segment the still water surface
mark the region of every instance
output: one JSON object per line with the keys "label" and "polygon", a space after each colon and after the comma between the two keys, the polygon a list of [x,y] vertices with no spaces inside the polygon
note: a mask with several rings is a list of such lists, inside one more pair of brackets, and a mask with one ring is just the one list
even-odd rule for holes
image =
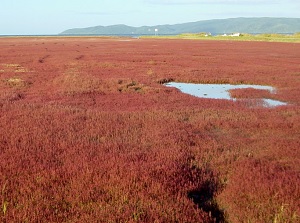
{"label": "still water surface", "polygon": [[[254,85],[242,85],[220,84],[198,84],[186,83],[170,82],[166,84],[165,85],[165,86],[170,87],[174,87],[180,90],[181,92],[195,96],[203,98],[217,99],[238,100],[234,98],[231,98],[229,91],[230,90],[235,89],[252,88],[262,90],[267,90],[271,92],[269,93],[275,93],[276,89],[270,86]],[[261,104],[266,107],[270,107],[286,105],[288,104],[277,100],[261,98],[263,99],[259,99],[263,102]]]}

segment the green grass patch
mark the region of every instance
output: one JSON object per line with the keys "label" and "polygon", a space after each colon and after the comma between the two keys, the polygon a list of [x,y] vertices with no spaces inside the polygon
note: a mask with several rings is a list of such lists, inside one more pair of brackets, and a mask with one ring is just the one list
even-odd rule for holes
{"label": "green grass patch", "polygon": [[228,36],[221,35],[213,36],[203,33],[183,33],[185,34],[181,34],[172,36],[143,36],[140,38],[145,38],[166,39],[184,39],[215,40],[224,40],[245,41],[257,41],[278,42],[294,42],[299,43],[300,41],[300,33],[296,33],[291,35],[285,34],[255,34],[257,35],[243,33],[239,36],[235,36],[227,35]]}

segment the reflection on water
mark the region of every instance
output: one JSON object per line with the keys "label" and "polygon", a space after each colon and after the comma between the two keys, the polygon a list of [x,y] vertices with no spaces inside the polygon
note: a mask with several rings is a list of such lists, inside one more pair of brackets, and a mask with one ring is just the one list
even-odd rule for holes
{"label": "reflection on water", "polygon": [[[270,86],[252,85],[241,85],[219,84],[200,84],[184,83],[170,82],[166,84],[165,85],[165,86],[170,87],[174,87],[180,90],[181,92],[189,94],[195,96],[204,98],[217,99],[237,100],[238,99],[231,98],[229,91],[230,90],[235,89],[252,88],[262,90],[267,90],[271,92],[271,93],[275,93],[275,88],[274,88]],[[287,103],[276,100],[268,99],[263,99],[265,98],[261,99],[262,103],[261,104],[266,107],[275,106],[287,105]]]}

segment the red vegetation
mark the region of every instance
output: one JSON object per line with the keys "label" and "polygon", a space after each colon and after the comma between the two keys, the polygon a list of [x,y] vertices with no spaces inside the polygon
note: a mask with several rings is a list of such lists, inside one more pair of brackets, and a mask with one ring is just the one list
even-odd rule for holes
{"label": "red vegetation", "polygon": [[270,91],[266,90],[257,89],[251,88],[245,88],[243,89],[233,89],[229,90],[231,98],[244,98],[242,99],[248,98],[252,99],[257,98],[255,99],[268,98],[272,98],[273,96]]}
{"label": "red vegetation", "polygon": [[[113,39],[93,38],[0,38],[0,167],[1,207],[0,214],[1,222],[224,222],[300,222],[300,87],[300,44],[282,43],[176,40]],[[274,99],[285,101],[291,105],[275,108],[248,108],[245,103],[223,100],[203,99],[183,94],[174,88],[168,88],[161,85],[169,80],[200,83],[262,84],[276,87],[277,91]],[[244,90],[243,94],[266,96],[265,92]]]}

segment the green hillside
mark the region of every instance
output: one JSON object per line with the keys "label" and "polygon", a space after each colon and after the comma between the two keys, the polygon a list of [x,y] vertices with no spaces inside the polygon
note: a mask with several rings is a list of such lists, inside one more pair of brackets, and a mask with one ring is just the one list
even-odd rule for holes
{"label": "green hillside", "polygon": [[69,29],[59,34],[62,35],[130,35],[134,34],[139,35],[152,35],[155,33],[155,29],[158,29],[158,35],[171,35],[185,33],[190,33],[209,32],[213,34],[228,33],[238,32],[243,33],[293,33],[300,32],[300,18],[233,18],[231,19],[221,19],[209,20],[194,22],[180,24],[170,25],[145,26],[139,27],[133,27],[124,25],[102,26],[98,26],[85,28],[81,28]]}

